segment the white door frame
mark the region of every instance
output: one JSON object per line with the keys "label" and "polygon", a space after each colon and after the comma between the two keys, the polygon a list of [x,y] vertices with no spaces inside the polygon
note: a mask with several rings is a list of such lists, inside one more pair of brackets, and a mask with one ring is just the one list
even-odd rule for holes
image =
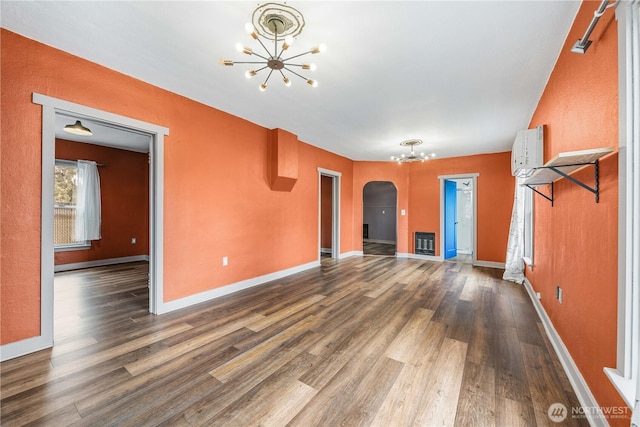
{"label": "white door frame", "polygon": [[163,304],[163,227],[164,165],[164,136],[169,134],[169,129],[158,125],[145,122],[33,92],[32,102],[42,106],[42,154],[41,235],[41,269],[40,334],[41,335],[1,346],[1,360],[7,360],[53,346],[54,328],[54,249],[53,228],[55,144],[55,113],[63,113],[77,117],[111,124],[149,134],[151,138],[150,147],[150,197],[149,201],[150,211],[150,231],[149,312],[158,314]]}
{"label": "white door frame", "polygon": [[444,259],[444,249],[445,245],[444,238],[444,221],[445,217],[444,204],[444,180],[472,179],[473,183],[472,194],[472,205],[473,219],[472,224],[473,228],[472,239],[472,264],[477,265],[477,178],[480,173],[468,173],[466,174],[442,175],[438,176],[440,183],[440,252],[439,259]]}
{"label": "white door frame", "polygon": [[322,219],[321,212],[322,195],[321,186],[322,188],[321,182],[322,176],[327,176],[332,178],[332,240],[331,257],[336,259],[340,258],[340,192],[341,172],[334,171],[318,167],[318,201],[319,199],[318,210],[318,260],[320,260],[321,243],[321,223]]}

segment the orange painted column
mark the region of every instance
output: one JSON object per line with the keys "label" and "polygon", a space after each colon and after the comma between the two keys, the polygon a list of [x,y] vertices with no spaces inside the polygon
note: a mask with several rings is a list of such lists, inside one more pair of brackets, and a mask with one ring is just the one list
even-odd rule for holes
{"label": "orange painted column", "polygon": [[296,135],[281,129],[273,129],[271,132],[270,148],[271,152],[270,164],[271,188],[275,191],[291,191],[298,178],[298,140]]}

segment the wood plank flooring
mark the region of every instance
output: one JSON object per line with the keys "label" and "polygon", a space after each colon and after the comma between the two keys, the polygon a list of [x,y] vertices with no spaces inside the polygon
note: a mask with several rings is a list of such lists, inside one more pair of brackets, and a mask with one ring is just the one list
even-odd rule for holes
{"label": "wood plank flooring", "polygon": [[[570,408],[579,404],[523,287],[500,279],[502,271],[453,262],[435,262],[389,257],[354,257],[343,260],[323,259],[321,267],[179,311],[157,316],[147,313],[147,263],[136,263],[59,273],[55,279],[56,310],[55,347],[1,364],[1,422],[3,426],[41,425],[50,426],[432,426],[509,426],[556,425],[546,416],[549,405],[558,402]],[[586,421],[568,418],[563,425],[587,425]]]}
{"label": "wood plank flooring", "polygon": [[396,244],[381,243],[368,241],[363,241],[363,254],[366,255],[389,256],[396,256]]}

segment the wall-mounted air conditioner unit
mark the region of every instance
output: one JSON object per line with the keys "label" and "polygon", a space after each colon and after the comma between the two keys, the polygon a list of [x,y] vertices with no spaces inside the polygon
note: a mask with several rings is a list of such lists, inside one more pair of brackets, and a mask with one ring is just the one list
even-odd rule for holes
{"label": "wall-mounted air conditioner unit", "polygon": [[512,160],[512,176],[528,176],[534,169],[543,166],[543,126],[539,126],[533,129],[518,131],[515,140],[513,144],[511,162]]}

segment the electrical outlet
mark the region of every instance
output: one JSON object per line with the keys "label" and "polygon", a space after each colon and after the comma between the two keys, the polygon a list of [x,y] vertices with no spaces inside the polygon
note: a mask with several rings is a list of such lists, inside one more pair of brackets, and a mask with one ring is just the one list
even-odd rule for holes
{"label": "electrical outlet", "polygon": [[228,264],[228,258],[229,257],[226,256],[222,257],[222,264],[223,266],[227,266]]}
{"label": "electrical outlet", "polygon": [[137,239],[138,238],[134,237],[132,238],[131,239],[131,244],[136,244],[137,240]]}
{"label": "electrical outlet", "polygon": [[558,285],[556,285],[556,298],[562,305],[563,297],[563,293],[562,288]]}

